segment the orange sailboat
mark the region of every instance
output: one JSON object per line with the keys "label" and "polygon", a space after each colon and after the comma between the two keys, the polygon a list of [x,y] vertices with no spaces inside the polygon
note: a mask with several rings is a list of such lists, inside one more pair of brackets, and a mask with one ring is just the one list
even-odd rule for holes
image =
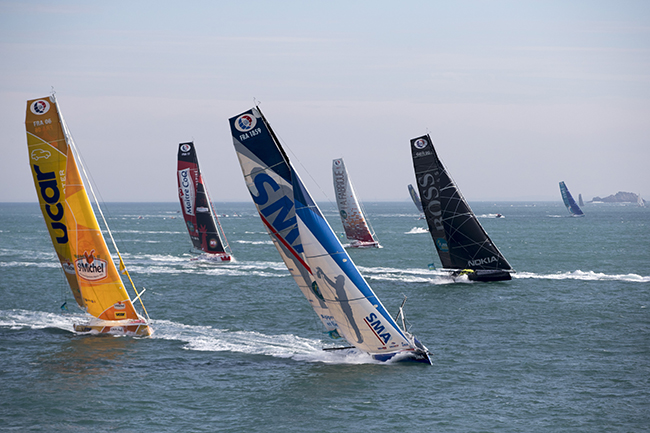
{"label": "orange sailboat", "polygon": [[[97,209],[105,225],[119,260],[119,272],[112,258],[92,207],[77,164],[78,152],[61,114],[53,93],[51,96],[27,101],[26,122],[27,141],[31,168],[40,205],[53,245],[75,299],[79,306],[90,315],[87,322],[74,324],[74,331],[81,332],[120,334],[146,336],[151,335],[152,331],[148,323],[148,315],[140,297],[145,289],[138,293],[125,266],[96,198]],[[135,299],[131,299],[120,277],[120,273],[127,277],[135,293]],[[147,319],[136,311],[134,303],[137,298]],[[90,182],[87,182],[90,192],[95,197]],[[80,164],[82,170],[87,180],[84,166]]]}

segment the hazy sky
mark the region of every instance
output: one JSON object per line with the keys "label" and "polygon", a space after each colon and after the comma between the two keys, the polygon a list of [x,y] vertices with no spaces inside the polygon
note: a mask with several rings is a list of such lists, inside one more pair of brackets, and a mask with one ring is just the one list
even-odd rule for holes
{"label": "hazy sky", "polygon": [[361,201],[408,200],[407,184],[415,182],[408,140],[429,132],[443,161],[468,200],[561,200],[557,182],[564,180],[575,196],[605,196],[623,189],[650,197],[650,1],[311,1],[0,1],[0,201],[38,201],[29,168],[24,125],[26,100],[48,95],[54,86],[61,109],[104,201],[177,201],[176,160],[178,142],[195,140],[202,171],[214,201],[250,201],[234,151],[227,119],[250,108],[257,100],[316,201],[334,200],[331,159],[343,157]]}

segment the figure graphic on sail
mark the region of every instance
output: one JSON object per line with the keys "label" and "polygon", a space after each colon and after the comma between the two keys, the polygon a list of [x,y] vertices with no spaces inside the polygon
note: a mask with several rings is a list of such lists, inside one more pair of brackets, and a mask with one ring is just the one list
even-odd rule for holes
{"label": "figure graphic on sail", "polygon": [[325,280],[328,285],[333,288],[336,294],[336,299],[340,304],[341,309],[347,318],[348,319],[348,323],[353,329],[359,344],[363,343],[363,338],[356,323],[353,312],[350,306],[347,292],[344,287],[345,283],[345,279],[343,275],[337,275],[334,282],[324,273],[320,267],[316,267],[316,274],[317,277]]}

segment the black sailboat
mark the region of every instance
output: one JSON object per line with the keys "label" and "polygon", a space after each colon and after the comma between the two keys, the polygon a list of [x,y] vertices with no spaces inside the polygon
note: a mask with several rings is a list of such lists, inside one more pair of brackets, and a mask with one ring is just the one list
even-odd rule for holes
{"label": "black sailboat", "polygon": [[474,281],[490,281],[511,280],[510,273],[514,271],[508,262],[491,240],[481,225],[438,157],[428,134],[411,140],[411,148],[417,184],[426,220],[443,268],[450,271],[450,275],[454,278],[463,275]]}

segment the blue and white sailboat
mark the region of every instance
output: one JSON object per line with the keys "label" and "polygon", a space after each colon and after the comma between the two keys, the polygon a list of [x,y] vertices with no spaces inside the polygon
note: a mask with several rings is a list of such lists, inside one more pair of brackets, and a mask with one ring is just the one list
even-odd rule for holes
{"label": "blue and white sailboat", "polygon": [[343,337],[350,345],[380,361],[393,360],[404,360],[431,363],[428,350],[403,327],[399,327],[362,276],[313,200],[288,158],[275,134],[259,109],[255,107],[229,120],[235,148],[247,186],[265,227],[294,279],[332,337]]}
{"label": "blue and white sailboat", "polygon": [[560,189],[563,201],[568,210],[572,215],[577,217],[584,216],[583,212],[573,198],[565,184],[562,180],[559,184]]}

